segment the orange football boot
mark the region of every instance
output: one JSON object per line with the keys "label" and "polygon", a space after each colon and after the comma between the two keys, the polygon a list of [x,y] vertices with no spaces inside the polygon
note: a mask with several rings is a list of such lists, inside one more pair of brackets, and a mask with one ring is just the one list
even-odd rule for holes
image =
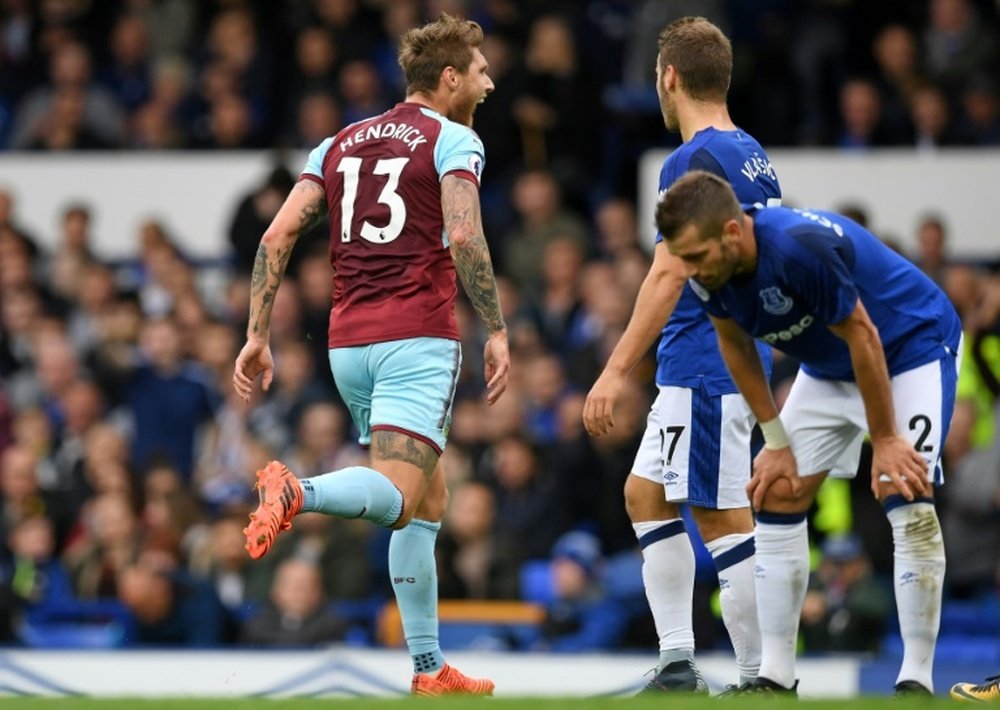
{"label": "orange football boot", "polygon": [[253,559],[259,559],[267,552],[280,532],[291,528],[291,520],[301,510],[303,502],[302,487],[295,475],[285,466],[277,461],[271,461],[265,467],[257,472],[257,482],[255,486],[259,496],[259,506],[250,516],[250,522],[243,532],[247,541],[245,547]]}
{"label": "orange football boot", "polygon": [[466,676],[456,669],[446,663],[436,677],[428,674],[418,674],[414,675],[411,686],[411,693],[416,696],[468,695],[487,696],[492,696],[495,686],[492,680],[471,678]]}

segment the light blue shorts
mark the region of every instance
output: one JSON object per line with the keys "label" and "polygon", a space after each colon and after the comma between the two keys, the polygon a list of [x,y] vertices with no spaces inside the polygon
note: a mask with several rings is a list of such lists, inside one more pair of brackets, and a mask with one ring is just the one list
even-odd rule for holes
{"label": "light blue shorts", "polygon": [[443,338],[421,337],[350,347],[329,349],[330,365],[338,391],[346,404],[359,431],[359,444],[370,446],[372,430],[388,430],[404,433],[431,446],[440,454],[444,448],[451,421],[452,406],[461,363],[461,347],[459,342]]}

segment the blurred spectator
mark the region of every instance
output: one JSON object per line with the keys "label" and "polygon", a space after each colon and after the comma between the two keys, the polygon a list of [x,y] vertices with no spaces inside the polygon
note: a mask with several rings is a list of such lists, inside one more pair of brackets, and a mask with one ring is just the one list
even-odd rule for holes
{"label": "blurred spectator", "polygon": [[163,457],[176,467],[186,481],[190,480],[194,465],[196,438],[203,425],[210,423],[219,404],[219,394],[203,368],[182,359],[179,333],[174,322],[168,318],[155,318],[143,324],[140,338],[144,360],[132,373],[128,390],[128,401],[134,421],[135,433],[132,452],[133,465],[141,468]]}
{"label": "blurred spectator", "polygon": [[[507,209],[499,203],[506,201],[506,195],[513,172],[523,164],[520,129],[513,113],[513,107],[523,88],[523,76],[514,70],[518,54],[510,38],[499,34],[489,33],[485,36],[481,50],[489,65],[489,74],[495,86],[488,99],[476,110],[474,128],[489,148],[486,167],[490,179],[485,180],[481,188],[483,207],[483,215],[487,238],[493,233],[506,231],[507,225],[502,222]],[[393,49],[392,63],[395,64],[395,49]]]}
{"label": "blurred spectator", "polygon": [[32,250],[32,245],[18,233],[9,227],[0,227],[0,289],[0,293],[8,294],[20,290],[35,290],[34,277],[35,263],[37,259],[37,253]]}
{"label": "blurred spectator", "polygon": [[[779,41],[783,34],[790,47],[788,51],[798,87],[801,141],[807,144],[816,144],[831,133],[830,119],[836,108],[829,87],[844,85],[849,70],[848,57],[849,53],[848,32],[850,20],[847,7],[843,3],[820,0],[808,0],[795,4],[795,10],[786,17],[768,17],[768,13],[761,13],[758,42],[766,46]],[[766,145],[770,141],[754,132]],[[763,25],[769,19],[776,27]],[[764,54],[758,49],[756,54]]]}
{"label": "blurred spectator", "polygon": [[995,406],[1000,399],[1000,276],[986,276],[967,266],[952,266],[947,271],[946,289],[963,319],[964,349],[956,392],[956,406],[945,447],[945,453],[950,466],[958,465],[968,452],[988,448],[996,436]]}
{"label": "blurred spectator", "polygon": [[[272,90],[271,84],[273,71],[268,36],[259,34],[252,8],[237,3],[230,3],[211,18],[202,51],[209,61],[221,66],[230,74],[234,90],[216,96],[212,103],[213,123],[218,120],[224,123],[235,119],[227,116],[216,118],[216,107],[220,104],[226,104],[220,111],[227,114],[238,107],[246,124],[246,134],[255,135],[259,127],[267,125],[269,119],[267,98]],[[227,129],[214,128],[213,134],[229,134]],[[232,142],[221,141],[222,147],[235,147]]]}
{"label": "blurred spectator", "polygon": [[214,100],[210,106],[206,119],[202,125],[204,130],[195,134],[191,143],[191,147],[206,150],[233,150],[258,148],[262,147],[262,141],[255,124],[250,105],[245,98],[235,93],[225,93]]}
{"label": "blurred spectator", "polygon": [[495,495],[486,484],[472,481],[460,484],[450,495],[448,512],[437,544],[439,595],[445,599],[516,599],[519,595],[519,573],[516,559],[510,559],[511,549],[504,550],[498,544],[495,525],[496,517]]}
{"label": "blurred spectator", "polygon": [[983,74],[970,80],[962,92],[961,101],[964,113],[958,127],[959,141],[964,144],[975,145],[1000,145],[1000,99],[998,95],[995,81]]}
{"label": "blurred spectator", "polygon": [[328,137],[333,136],[345,125],[341,118],[340,104],[332,94],[324,91],[315,91],[304,95],[298,102],[294,126],[290,134],[289,145],[299,149],[312,150]]}
{"label": "blurred spectator", "polygon": [[542,353],[518,363],[523,366],[525,390],[523,404],[523,412],[525,432],[534,444],[544,446],[554,443],[557,437],[558,425],[558,405],[560,400],[567,392],[567,383],[565,369],[554,354]]}
{"label": "blurred spectator", "polygon": [[971,77],[981,70],[995,70],[997,55],[996,41],[970,0],[928,0],[929,24],[924,34],[924,60],[931,79],[944,88],[953,99]]}
{"label": "blurred spectator", "polygon": [[118,574],[137,560],[141,547],[139,522],[129,499],[122,493],[109,491],[90,499],[83,509],[77,530],[63,556],[63,560],[72,580],[75,593],[85,599],[103,598],[115,596],[118,590]]}
{"label": "blurred spectator", "polygon": [[547,557],[554,541],[566,528],[565,511],[558,505],[559,495],[554,474],[544,467],[537,450],[524,436],[508,435],[493,445],[493,466],[497,484],[497,509],[496,528],[499,545],[505,550],[514,550],[520,561]]}
{"label": "blurred spectator", "polygon": [[598,176],[599,142],[596,138],[602,115],[596,79],[580,57],[570,23],[564,16],[544,14],[532,23],[524,56],[523,90],[512,106],[514,117],[520,129],[522,150],[525,165],[536,168],[547,166],[557,175],[574,201],[585,194],[589,182]]}
{"label": "blurred spectator", "polygon": [[302,305],[302,325],[307,344],[313,358],[312,384],[321,389],[329,389],[328,380],[325,374],[329,369],[328,341],[329,317],[333,285],[333,271],[325,244],[321,245],[321,240],[325,242],[327,238],[316,235],[313,247],[304,251],[298,267],[298,282]]}
{"label": "blurred spectator", "polygon": [[55,534],[51,520],[39,515],[22,519],[11,532],[9,538],[11,577],[11,587],[22,611],[29,620],[36,616],[41,617],[70,605],[75,599],[69,578],[55,554],[56,547]]}
{"label": "blurred spectator", "polygon": [[294,179],[288,169],[279,165],[272,169],[263,183],[252,192],[242,198],[236,208],[229,227],[228,237],[234,253],[235,268],[241,273],[250,274],[261,238],[271,221],[278,211],[294,184]]}
{"label": "blurred spectator", "polygon": [[259,612],[243,623],[240,636],[240,642],[251,647],[316,647],[343,640],[348,626],[324,602],[324,593],[321,576],[315,564],[304,560],[292,558],[280,564],[275,575],[269,600]]}
{"label": "blurred spectator", "polygon": [[834,211],[850,219],[865,228],[869,228],[869,218],[868,211],[864,206],[859,203],[846,203],[836,207]]}
{"label": "blurred spectator", "polygon": [[576,531],[564,534],[557,540],[552,550],[551,570],[554,598],[547,608],[541,631],[542,638],[536,649],[554,652],[593,652],[614,648],[626,631],[628,616],[622,604],[608,596],[601,583],[603,559],[599,540],[588,532]]}
{"label": "blurred spectator", "polygon": [[[276,165],[261,184],[240,199],[229,226],[228,238],[234,252],[235,266],[239,274],[250,274],[261,238],[286,197],[295,184],[295,177],[282,165]],[[305,258],[313,244],[325,244],[328,239],[326,221],[322,220],[319,225],[301,236],[289,264],[289,274],[296,274],[300,261]],[[332,292],[332,279],[329,287]]]}
{"label": "blurred spectator", "polygon": [[[598,208],[594,218],[598,239],[598,246],[604,256],[614,258],[622,253],[638,246],[637,220],[634,205],[628,200],[621,198],[612,198],[603,202]],[[646,225],[647,229],[652,229],[651,225]]]}
{"label": "blurred spectator", "polygon": [[299,477],[307,478],[354,465],[364,465],[368,458],[358,446],[348,441],[347,412],[328,402],[314,402],[305,405],[296,423],[296,434],[293,445],[280,456],[281,460],[294,469]]}
{"label": "blurred spectator", "polygon": [[133,112],[149,98],[151,92],[150,79],[150,56],[149,27],[145,18],[138,14],[124,14],[117,19],[111,33],[109,58],[99,75],[99,79],[115,96],[119,104],[129,113]]}
{"label": "blurred spectator", "polygon": [[79,42],[68,42],[57,46],[51,57],[48,84],[28,94],[18,108],[11,138],[11,147],[18,149],[48,145],[53,148],[76,147],[91,148],[118,145],[123,135],[123,120],[121,107],[109,91],[92,82],[91,52]]}
{"label": "blurred spectator", "polygon": [[851,535],[829,537],[823,545],[823,558],[807,592],[802,611],[801,626],[806,651],[878,651],[882,635],[893,608],[888,593],[873,577],[869,561],[859,538]]}
{"label": "blurred spectator", "polygon": [[161,103],[149,102],[138,108],[131,119],[128,147],[135,149],[158,150],[170,150],[184,148],[186,140],[184,134],[177,126],[168,108]]}
{"label": "blurred spectator", "polygon": [[[275,353],[275,379],[261,404],[249,411],[249,429],[276,452],[283,451],[293,446],[296,428],[308,408],[321,402],[329,402],[330,390],[324,379],[317,372],[309,346],[300,341],[292,341],[282,345]],[[324,409],[322,415],[329,421],[334,422],[332,428],[337,429],[338,446],[345,443],[347,422],[336,414]]]}
{"label": "blurred spectator", "polygon": [[152,54],[157,57],[185,51],[191,47],[195,30],[197,7],[184,0],[157,0],[153,2],[146,0],[125,0],[126,11],[142,17],[148,27],[156,28],[148,38]]}
{"label": "blurred spectator", "polygon": [[928,150],[950,145],[956,142],[952,125],[951,112],[944,93],[935,86],[927,85],[915,91],[911,99],[912,117],[916,139],[916,146],[918,150]]}
{"label": "blurred spectator", "polygon": [[27,249],[29,256],[38,256],[39,249],[34,239],[20,222],[17,213],[17,201],[14,193],[0,184],[0,229],[4,230],[2,240],[6,241],[10,237],[19,242]]}
{"label": "blurred spectator", "polygon": [[935,214],[927,214],[920,220],[917,230],[917,253],[914,261],[922,271],[939,285],[943,284],[945,269],[948,260],[947,245],[947,228],[942,217]]}
{"label": "blurred spectator", "polygon": [[168,553],[166,557],[149,555],[134,564],[124,567],[118,575],[117,583],[120,600],[128,609],[134,620],[134,628],[126,643],[132,646],[203,648],[217,647],[228,640],[230,632],[225,610],[209,583],[194,578],[178,567],[166,567],[165,562],[176,562]]}
{"label": "blurred spectator", "polygon": [[[328,92],[336,85],[338,65],[340,60],[339,51],[332,34],[321,26],[309,26],[302,29],[295,37],[293,51],[293,62],[287,82],[287,104],[291,109],[300,105],[305,97],[322,92]],[[294,125],[295,114],[290,112],[284,119],[286,129]],[[310,146],[299,146],[310,149],[318,145],[318,141]]]}
{"label": "blurred spectator", "polygon": [[104,413],[104,400],[100,390],[93,382],[78,380],[67,387],[59,396],[64,417],[62,430],[51,456],[54,467],[51,489],[59,491],[70,506],[74,514],[78,512],[87,491],[82,475],[85,453],[85,443],[87,435],[99,422]]}
{"label": "blurred spectator", "polygon": [[880,93],[883,121],[888,131],[903,143],[909,143],[913,131],[910,106],[913,95],[924,82],[919,72],[916,38],[910,29],[900,24],[889,24],[880,31],[873,42],[873,53],[879,72],[877,82]]}
{"label": "blurred spectator", "polygon": [[0,539],[6,540],[10,532],[24,519],[50,512],[45,497],[39,487],[35,471],[37,456],[24,444],[11,446],[0,452],[0,535]]}
{"label": "blurred spectator", "polygon": [[892,142],[884,129],[881,112],[881,100],[877,89],[873,83],[866,79],[853,79],[844,83],[840,90],[841,133],[837,141],[838,147],[846,149],[865,149],[885,146]]}
{"label": "blurred spectator", "polygon": [[949,471],[947,505],[944,509],[942,519],[943,536],[949,561],[946,577],[947,593],[957,598],[987,599],[995,596],[1000,585],[1000,461],[1000,439],[994,439],[987,444],[969,452]]}
{"label": "blurred spectator", "polygon": [[253,564],[245,549],[245,539],[243,534],[244,520],[242,514],[238,517],[230,515],[219,518],[212,525],[210,535],[191,556],[190,571],[194,575],[210,582],[223,605],[234,618],[242,618],[246,610],[266,599],[271,581],[271,570],[264,566]]}
{"label": "blurred spectator", "polygon": [[564,351],[569,343],[569,332],[581,306],[579,295],[579,280],[585,256],[579,242],[568,236],[556,236],[545,248],[542,255],[541,280],[538,291],[527,295],[533,298],[544,343],[550,349],[568,355]]}
{"label": "blurred spectator", "polygon": [[560,188],[555,176],[549,171],[544,169],[525,170],[514,183],[512,194],[513,204],[519,218],[519,224],[503,239],[503,274],[528,291],[537,290],[540,284],[542,259],[545,250],[549,243],[558,237],[566,237],[576,241],[585,252],[589,251],[589,241],[585,224],[577,215],[563,206]]}
{"label": "blurred spectator", "polygon": [[24,368],[8,381],[8,392],[15,408],[22,409],[37,407],[44,411],[55,432],[60,431],[64,416],[59,399],[60,394],[80,376],[80,365],[77,354],[69,340],[61,333],[44,332],[36,334],[31,361],[33,369]]}
{"label": "blurred spectator", "polygon": [[208,529],[202,522],[202,515],[199,505],[177,471],[169,465],[158,464],[145,471],[143,481],[143,506],[141,512],[142,525],[148,537],[159,537],[173,542],[183,558],[187,559],[189,552],[208,536]]}
{"label": "blurred spectator", "polygon": [[377,19],[367,5],[356,0],[317,0],[311,4],[310,11],[314,16],[309,18],[310,24],[317,23],[333,35],[336,44],[344,58],[351,59],[367,55],[371,48],[377,46],[378,29]]}
{"label": "blurred spectator", "polygon": [[339,92],[342,102],[342,125],[347,125],[381,113],[390,107],[390,101],[384,94],[380,79],[373,65],[367,61],[356,59],[344,64],[339,73]]}

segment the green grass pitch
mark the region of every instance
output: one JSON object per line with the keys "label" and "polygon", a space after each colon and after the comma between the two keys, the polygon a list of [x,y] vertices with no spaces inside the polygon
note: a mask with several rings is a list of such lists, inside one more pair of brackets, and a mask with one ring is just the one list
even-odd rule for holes
{"label": "green grass pitch", "polygon": [[937,707],[960,707],[945,697],[930,699],[896,699],[886,696],[872,696],[835,700],[819,700],[754,697],[721,699],[682,696],[676,697],[657,696],[650,698],[544,698],[484,699],[462,698],[426,699],[238,699],[183,698],[150,700],[140,699],[61,698],[0,698],[0,706],[29,710],[157,710],[335,710],[339,708],[368,708],[372,710],[388,710],[446,708],[455,709],[479,706],[493,710],[660,710],[667,708],[698,710],[713,708],[734,708],[754,710],[773,710],[774,706],[861,710],[875,710],[889,707],[895,710],[913,710]]}

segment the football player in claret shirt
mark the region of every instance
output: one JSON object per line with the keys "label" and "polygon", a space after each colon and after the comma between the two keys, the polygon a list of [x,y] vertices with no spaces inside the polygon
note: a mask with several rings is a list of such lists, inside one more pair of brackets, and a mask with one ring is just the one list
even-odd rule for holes
{"label": "football player in claret shirt", "polygon": [[[657,205],[656,222],[672,254],[679,257],[718,334],[722,357],[764,432],[765,447],[756,458],[748,491],[757,515],[756,587],[763,652],[758,678],[746,689],[755,692],[794,692],[796,636],[809,573],[806,514],[825,476],[855,476],[863,437],[870,434],[873,451],[872,486],[888,517],[894,541],[894,586],[904,653],[895,688],[897,694],[931,695],[933,658],[940,617],[945,558],[941,531],[934,505],[934,486],[943,482],[940,458],[954,407],[961,338],[961,321],[944,292],[921,271],[854,222],[834,213],[773,207],[743,211],[729,184],[708,172],[695,171],[675,183]],[[797,359],[802,365],[779,417],[753,339],[757,338]]]}
{"label": "football player in claret shirt", "polygon": [[[659,640],[658,670],[643,692],[707,690],[694,663],[693,598],[695,575],[694,551],[678,506],[688,504],[720,578],[722,615],[736,654],[740,685],[755,678],[761,657],[754,584],[754,522],[744,488],[750,477],[753,418],[719,355],[716,335],[694,292],[685,283],[683,266],[658,235],[653,262],[641,288],[629,324],[585,402],[584,421],[589,433],[600,436],[613,426],[613,409],[626,377],[658,337],[656,382],[659,393],[648,415],[647,426],[625,487],[626,506],[642,551],[645,589]],[[691,169],[709,170],[731,184],[742,204],[780,204],[781,190],[765,149],[731,121],[726,102],[732,66],[731,44],[720,29],[704,18],[686,17],[669,24],[660,35],[657,68],[657,89],[666,128],[679,132],[684,142],[667,157],[660,174],[661,193]],[[762,345],[760,356],[769,368],[770,349]]]}
{"label": "football player in claret shirt", "polygon": [[487,401],[492,404],[505,391],[510,363],[506,329],[500,310],[493,269],[482,227],[478,191],[484,163],[483,145],[470,127],[474,110],[493,88],[482,52],[483,30],[474,22],[443,15],[439,20],[403,35],[398,57],[408,85],[406,99],[388,112],[348,126],[312,151],[299,181],[261,240],[253,271],[247,342],[237,359],[233,387],[247,401],[259,374],[266,390],[274,374],[268,335],[272,304],[296,238],[327,213],[330,226],[330,259],[335,273],[329,329],[330,364],[338,388],[371,455],[370,466],[356,466],[301,480],[276,460],[257,473],[260,504],[245,531],[250,556],[260,558],[299,512],[314,511],[346,518],[362,518],[393,530],[389,551],[389,570],[414,668],[412,690],[415,695],[492,694],[492,681],[467,677],[444,662],[438,642],[437,587],[434,546],[447,499],[440,456],[445,445],[462,354],[454,309],[458,278],[489,334],[484,354]]}

